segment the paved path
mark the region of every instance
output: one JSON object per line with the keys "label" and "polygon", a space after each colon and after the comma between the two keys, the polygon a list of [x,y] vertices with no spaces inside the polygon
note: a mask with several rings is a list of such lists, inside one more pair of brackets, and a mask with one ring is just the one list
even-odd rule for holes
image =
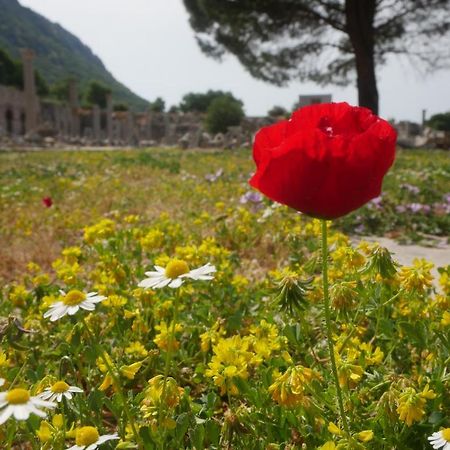
{"label": "paved path", "polygon": [[[427,247],[416,245],[402,245],[391,239],[384,237],[371,237],[364,237],[365,240],[378,243],[393,253],[394,259],[403,265],[411,265],[415,258],[423,258],[435,264],[435,266],[432,270],[433,275],[437,281],[439,277],[437,267],[445,266],[450,264],[450,245],[446,244],[445,239],[440,239],[437,247]],[[356,243],[359,240],[355,240]]]}

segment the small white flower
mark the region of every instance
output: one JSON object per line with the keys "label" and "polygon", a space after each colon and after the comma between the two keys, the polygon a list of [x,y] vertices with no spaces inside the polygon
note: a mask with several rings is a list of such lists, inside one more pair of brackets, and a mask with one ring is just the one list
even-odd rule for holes
{"label": "small white flower", "polygon": [[17,388],[4,392],[0,392],[0,425],[7,421],[12,415],[18,420],[27,420],[30,414],[35,414],[41,417],[45,417],[46,413],[39,408],[54,408],[56,404],[42,399],[37,396],[31,396],[28,390]]}
{"label": "small white flower", "polygon": [[0,387],[4,385],[5,383],[5,379],[1,378],[0,379]]}
{"label": "small white flower", "polygon": [[50,387],[45,390],[38,396],[44,400],[52,401],[61,402],[64,397],[68,400],[71,400],[73,396],[72,393],[81,393],[84,391],[77,387],[73,386],[69,386],[66,382],[62,381],[58,381]]}
{"label": "small white flower", "polygon": [[429,435],[428,439],[433,448],[435,449],[450,450],[450,428],[446,428],[434,433],[430,436]]}
{"label": "small white flower", "polygon": [[76,445],[72,446],[67,450],[95,450],[100,445],[110,440],[120,439],[116,433],[111,435],[104,435],[100,436],[97,429],[91,426],[85,426],[77,429],[75,437]]}
{"label": "small white flower", "polygon": [[73,315],[77,313],[80,308],[89,311],[93,311],[95,308],[95,304],[101,302],[107,298],[94,292],[91,292],[86,294],[78,290],[70,290],[67,294],[63,291],[60,291],[62,296],[62,300],[53,303],[43,317],[46,318],[50,317],[50,321],[55,321],[66,315]]}
{"label": "small white flower", "polygon": [[156,271],[145,272],[148,278],[145,279],[139,283],[139,287],[155,289],[167,286],[174,288],[180,287],[183,283],[185,278],[189,278],[195,280],[210,280],[214,278],[212,274],[216,272],[216,267],[208,263],[196,269],[190,270],[188,265],[185,261],[174,259],[167,264],[166,268],[154,265]]}

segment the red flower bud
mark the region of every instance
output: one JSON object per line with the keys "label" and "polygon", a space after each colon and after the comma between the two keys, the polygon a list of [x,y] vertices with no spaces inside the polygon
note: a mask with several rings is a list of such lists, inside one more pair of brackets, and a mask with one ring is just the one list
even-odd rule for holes
{"label": "red flower bud", "polygon": [[285,120],[261,129],[256,135],[253,150],[253,156],[258,169],[251,179],[250,184],[271,199],[314,217],[328,219],[340,217],[360,207],[372,199],[380,195],[382,182],[384,176],[393,163],[395,156],[396,132],[389,123],[375,115],[367,108],[350,106],[346,103],[331,103],[306,106],[294,112],[289,120]]}
{"label": "red flower bud", "polygon": [[50,208],[53,204],[52,198],[50,197],[44,197],[43,199],[42,197],[42,202],[45,207]]}

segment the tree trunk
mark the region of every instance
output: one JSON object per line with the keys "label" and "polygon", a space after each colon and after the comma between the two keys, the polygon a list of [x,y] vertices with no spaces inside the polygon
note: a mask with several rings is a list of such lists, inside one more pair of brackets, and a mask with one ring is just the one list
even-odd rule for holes
{"label": "tree trunk", "polygon": [[376,114],[378,114],[378,94],[375,70],[374,49],[374,30],[373,26],[376,8],[376,0],[346,0],[345,4],[346,22],[346,28],[354,50],[357,76],[357,84],[359,105],[369,108]]}

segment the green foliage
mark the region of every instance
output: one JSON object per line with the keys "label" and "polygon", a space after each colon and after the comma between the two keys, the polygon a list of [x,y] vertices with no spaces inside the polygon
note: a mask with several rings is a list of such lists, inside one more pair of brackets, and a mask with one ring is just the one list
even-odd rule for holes
{"label": "green foliage", "polygon": [[177,105],[173,105],[169,108],[168,112],[171,113],[176,113],[180,112],[180,107]]}
{"label": "green foliage", "polygon": [[0,85],[13,86],[22,89],[23,78],[21,65],[16,61],[12,60],[7,52],[1,49],[0,50]]}
{"label": "green foliage", "polygon": [[126,103],[138,110],[146,110],[148,103],[115,79],[107,70],[100,59],[85,45],[79,39],[57,24],[51,22],[28,8],[22,7],[17,0],[0,0],[0,47],[5,49],[15,58],[20,58],[20,49],[31,48],[36,54],[35,66],[44,77],[47,83],[51,85],[69,77],[75,78],[80,84],[80,92],[84,92],[91,81],[95,80],[110,87],[115,101]]}
{"label": "green foliage", "polygon": [[443,113],[439,113],[434,115],[427,121],[427,125],[431,128],[441,131],[449,131],[450,133],[450,110],[449,112]]}
{"label": "green foliage", "polygon": [[234,97],[232,93],[229,92],[209,90],[205,93],[189,93],[184,96],[179,106],[180,110],[183,112],[195,112],[206,113],[208,109],[211,104],[216,98],[223,97],[228,97],[240,103],[240,101]]}
{"label": "green foliage", "polygon": [[276,118],[281,117],[285,117],[289,115],[289,113],[284,107],[275,105],[267,113],[269,117],[273,117]]}
{"label": "green foliage", "polygon": [[126,105],[122,103],[121,103],[114,104],[113,109],[113,110],[118,112],[122,111],[128,111],[129,109],[130,108]]}
{"label": "green foliage", "polygon": [[40,73],[41,72],[35,71],[35,75],[36,89],[37,94],[44,97],[48,96],[50,92],[50,89],[46,81]]}
{"label": "green foliage", "polygon": [[207,130],[211,133],[225,133],[229,126],[234,126],[239,125],[241,121],[244,117],[244,113],[242,103],[233,99],[228,96],[221,96],[213,100],[208,108],[205,123]]}
{"label": "green foliage", "polygon": [[[323,283],[316,263],[321,257],[321,223],[266,199],[255,205],[238,200],[253,164],[248,151],[192,152],[166,148],[131,151],[66,152],[44,151],[0,154],[0,185],[2,205],[0,232],[8,242],[0,251],[9,264],[0,265],[0,277],[4,274],[0,291],[0,376],[6,380],[1,392],[17,387],[36,393],[62,380],[83,390],[60,403],[42,421],[34,415],[26,422],[11,418],[2,425],[4,448],[65,449],[75,442],[66,431],[86,425],[97,427],[100,434],[118,433],[122,440],[117,448],[139,448],[127,427],[134,419],[143,442],[140,449],[249,449],[322,448],[380,450],[428,450],[430,434],[449,426],[449,319],[450,267],[439,268],[439,288],[428,263],[422,259],[409,268],[395,265],[389,252],[365,241],[357,244],[338,231],[339,220],[330,227],[329,273],[337,368],[353,440],[342,434],[336,411],[336,395],[322,315]],[[427,152],[400,151],[384,194],[403,202],[400,183],[414,180],[431,206],[446,190],[449,159],[445,152]],[[185,279],[181,290],[165,287],[146,290],[137,286],[154,264],[167,268],[174,258],[188,261],[191,271],[210,261],[217,269],[212,280]],[[95,304],[94,311],[79,310],[52,323],[43,315],[63,299],[61,292],[97,290],[108,298]],[[404,215],[404,222],[434,222],[435,211],[425,216]],[[302,307],[284,314],[274,302],[278,291],[283,304]],[[54,207],[45,210],[40,199],[47,193],[53,197]],[[204,176],[221,168],[225,174],[213,183]],[[112,370],[100,361],[106,352]],[[52,239],[42,246],[50,231]],[[163,373],[170,374],[163,384]]]}
{"label": "green foliage", "polygon": [[69,86],[70,78],[65,78],[67,79],[60,80],[57,82],[51,85],[50,90],[50,96],[53,98],[62,102],[67,102],[69,98]]}
{"label": "green foliage", "polygon": [[363,1],[321,0],[269,0],[247,1],[183,0],[202,52],[218,60],[227,52],[232,53],[253,77],[278,85],[285,85],[292,80],[311,80],[318,83],[343,85],[354,83],[357,71],[359,100],[376,112],[378,102],[375,67],[387,61],[387,55],[409,54],[421,64],[432,68],[443,67],[448,63],[448,39],[442,38],[450,32],[449,0],[431,0],[426,2],[414,0],[367,0]]}
{"label": "green foliage", "polygon": [[[23,88],[23,68],[22,63],[11,58],[9,54],[4,50],[0,48],[0,85],[12,86],[22,90]],[[49,94],[49,89],[46,82],[37,70],[35,72],[35,76],[37,93],[42,96],[45,96]]]}
{"label": "green foliage", "polygon": [[164,112],[166,107],[164,99],[161,98],[161,97],[157,97],[154,102],[150,102],[150,106],[149,108],[151,112]]}
{"label": "green foliage", "polygon": [[87,102],[93,105],[97,105],[102,108],[105,108],[107,103],[107,96],[111,93],[111,89],[101,83],[96,81],[92,81],[89,85],[87,90],[86,97]]}

